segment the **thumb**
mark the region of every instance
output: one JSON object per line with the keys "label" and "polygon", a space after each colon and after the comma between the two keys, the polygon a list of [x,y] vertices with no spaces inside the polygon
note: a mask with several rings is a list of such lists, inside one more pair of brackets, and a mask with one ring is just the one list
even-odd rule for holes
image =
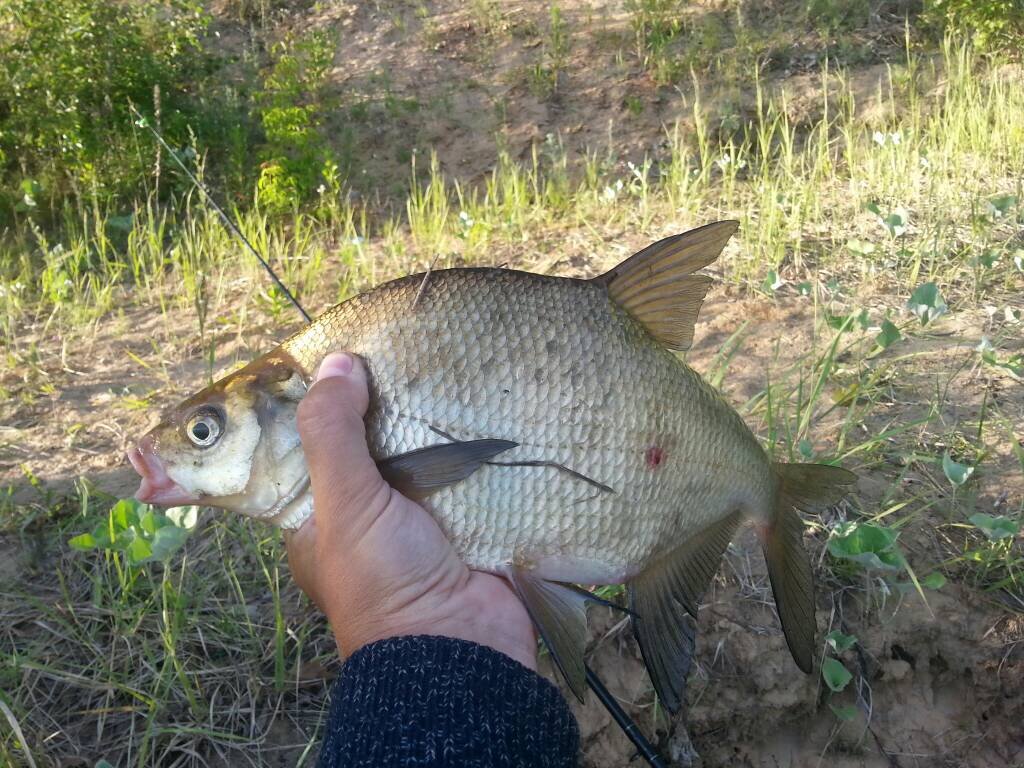
{"label": "thumb", "polygon": [[368,377],[364,364],[354,356],[344,353],[332,353],[322,360],[315,382],[298,406],[297,423],[310,475],[318,526],[326,534],[337,521],[336,510],[344,508],[360,512],[364,510],[381,510],[390,492],[368,451],[363,418],[369,404]]}

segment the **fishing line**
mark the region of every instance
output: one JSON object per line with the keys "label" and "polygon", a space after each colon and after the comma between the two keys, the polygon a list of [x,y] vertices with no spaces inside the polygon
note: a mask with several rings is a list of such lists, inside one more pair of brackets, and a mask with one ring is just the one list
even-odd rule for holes
{"label": "fishing line", "polygon": [[665,764],[656,750],[646,738],[633,719],[624,711],[616,700],[589,666],[585,664],[584,668],[588,684],[619,726],[637,749],[640,756],[653,768],[665,768]]}
{"label": "fishing line", "polygon": [[495,461],[487,461],[486,464],[493,466],[518,467],[544,467],[553,468],[563,472],[574,478],[587,483],[600,490],[601,492],[614,494],[615,490],[611,487],[557,462],[542,460],[524,460],[507,462]]}
{"label": "fishing line", "polygon": [[129,103],[130,110],[136,117],[138,126],[149,130],[154,137],[191,181],[203,194],[207,202],[220,216],[224,223],[232,233],[238,237],[248,250],[259,262],[267,272],[278,288],[298,311],[307,323],[311,323],[312,319],[280,279],[269,264],[245,236],[236,224],[216,201],[206,187],[189,169],[161,135],[137,109],[133,104]]}

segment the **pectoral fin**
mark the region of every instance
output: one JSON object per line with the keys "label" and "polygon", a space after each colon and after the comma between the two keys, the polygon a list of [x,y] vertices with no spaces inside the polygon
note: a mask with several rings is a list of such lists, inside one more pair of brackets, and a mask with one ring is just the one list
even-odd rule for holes
{"label": "pectoral fin", "polygon": [[419,500],[442,488],[462,481],[479,469],[484,463],[501,453],[517,446],[516,442],[494,439],[477,440],[446,443],[427,447],[379,460],[377,466],[383,478],[400,493],[414,500]]}
{"label": "pectoral fin", "polygon": [[633,612],[633,628],[646,666],[661,702],[672,712],[677,711],[684,700],[686,681],[691,665],[695,642],[695,619],[700,601],[740,520],[740,514],[736,512],[705,529],[654,562],[627,584],[629,607]]}
{"label": "pectoral fin", "polygon": [[525,569],[513,567],[509,573],[510,580],[569,687],[576,697],[583,703],[586,689],[586,672],[584,662],[587,624],[585,607],[587,602],[608,603],[575,586],[548,581],[536,577]]}

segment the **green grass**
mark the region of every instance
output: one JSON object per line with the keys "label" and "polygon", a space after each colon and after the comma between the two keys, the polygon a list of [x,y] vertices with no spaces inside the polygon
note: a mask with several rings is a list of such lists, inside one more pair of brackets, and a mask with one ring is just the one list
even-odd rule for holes
{"label": "green grass", "polygon": [[[714,268],[732,294],[802,318],[774,350],[759,353],[766,366],[744,390],[737,372],[753,339],[770,337],[754,318],[733,326],[702,367],[780,460],[838,462],[876,480],[870,491],[811,524],[821,550],[855,526],[876,526],[894,534],[907,564],[881,571],[855,558],[823,556],[826,582],[874,612],[928,594],[923,578],[937,571],[1004,605],[1023,600],[1024,576],[1019,536],[1001,534],[1024,519],[1020,495],[992,501],[992,473],[1024,474],[1018,399],[1001,393],[1019,385],[1023,251],[1017,234],[1024,219],[1024,95],[1020,71],[949,41],[937,55],[910,52],[883,77],[867,111],[843,71],[822,71],[815,119],[795,124],[785,94],[748,71],[755,107],[739,125],[722,126],[696,98],[688,119],[666,129],[665,151],[637,163],[620,162],[613,146],[593,148],[584,158],[569,157],[557,135],[536,144],[525,162],[498,152],[491,174],[475,185],[446,177],[434,158],[415,157],[408,194],[399,204],[373,205],[350,198],[340,183],[325,185],[315,206],[282,216],[256,206],[239,214],[241,228],[313,312],[386,279],[430,267],[508,263],[542,271],[603,270],[654,238],[719,218],[738,218],[741,232]],[[181,554],[164,564],[132,565],[117,551],[82,554],[61,544],[104,518],[113,503],[81,483],[74,493],[17,504],[1,496],[5,536],[19,542],[25,574],[0,588],[4,633],[0,697],[43,765],[45,754],[82,754],[124,765],[261,764],[284,754],[301,764],[312,764],[328,677],[336,668],[336,651],[323,623],[289,583],[278,534],[264,526],[221,515],[205,515]],[[44,230],[26,218],[0,241],[0,316],[6,369],[3,394],[28,412],[50,403],[63,357],[47,340],[58,335],[73,359],[75,344],[151,316],[159,319],[149,344],[126,345],[124,355],[153,378],[151,389],[129,388],[118,396],[118,414],[144,414],[200,382],[170,376],[181,359],[206,359],[205,377],[259,347],[250,326],[279,329],[296,321],[291,309],[194,194],[171,206],[143,200],[126,218],[95,204],[65,209],[59,230]],[[556,74],[572,51],[565,19],[552,12],[543,54]],[[0,728],[0,762],[23,763],[24,749],[14,728]],[[497,7],[482,1],[471,8],[476,24],[493,36],[502,30]],[[931,283],[948,308],[923,324],[919,287]],[[237,12],[265,17],[273,3],[240,3]],[[656,19],[643,30],[640,53],[651,49]]]}
{"label": "green grass", "polygon": [[[303,608],[293,585],[284,586],[281,576],[282,545],[276,532],[238,519],[205,520],[202,536],[193,536],[184,550],[167,565],[133,566],[124,552],[109,551],[90,558],[68,552],[36,565],[40,570],[29,593],[14,584],[3,588],[4,615],[9,628],[3,668],[6,690],[16,694],[10,705],[16,718],[28,712],[66,712],[75,715],[59,736],[67,744],[98,742],[92,759],[107,758],[115,764],[166,765],[187,756],[188,744],[200,740],[215,754],[242,756],[255,765],[270,761],[274,752],[261,752],[259,746],[276,713],[288,712],[287,738],[279,746],[300,749],[312,742],[322,718],[327,682],[323,676],[337,667],[336,651],[322,621]],[[80,513],[93,516],[110,501],[92,496],[84,484],[79,495]],[[62,532],[76,529],[81,516],[52,519]],[[6,739],[0,746],[10,764],[18,764],[16,748]],[[27,621],[42,629],[28,637],[16,628]]]}
{"label": "green grass", "polygon": [[[1010,239],[1023,195],[1013,170],[1024,164],[1024,98],[1011,73],[972,57],[966,48],[947,44],[941,60],[912,55],[879,84],[879,116],[866,123],[856,115],[854,96],[843,76],[822,76],[819,122],[798,129],[787,117],[784,94],[770,94],[755,80],[758,110],[740,129],[724,137],[710,125],[699,100],[694,104],[691,129],[670,129],[668,157],[624,169],[611,158],[594,156],[579,170],[570,167],[556,137],[539,146],[525,166],[500,158],[486,184],[468,190],[445,178],[434,162],[420,164],[429,175],[424,183],[415,175],[404,217],[411,253],[423,263],[445,253],[467,262],[494,245],[513,248],[529,232],[600,225],[591,242],[600,242],[600,230],[665,231],[725,216],[741,219],[740,248],[723,261],[726,279],[753,285],[783,265],[802,276],[827,268],[863,281],[882,271],[889,287],[906,292],[925,280],[949,287],[969,277],[977,302],[990,290],[1009,289],[1020,272],[1013,268]],[[138,206],[129,216],[115,217],[96,206],[66,213],[61,241],[55,242],[28,221],[3,241],[2,319],[7,341],[15,344],[13,328],[27,317],[53,313],[53,322],[74,326],[108,313],[128,285],[152,303],[169,280],[185,283],[179,300],[193,304],[213,292],[227,270],[256,275],[217,222],[192,199],[179,214],[151,203]],[[379,241],[388,223],[351,204],[335,189],[315,211],[282,218],[255,211],[242,217],[246,234],[275,259],[301,292],[310,292],[331,248],[360,238]],[[897,210],[910,219],[897,236],[884,223]],[[988,215],[992,199],[1013,200],[997,218]],[[937,100],[921,95],[939,81],[944,85]],[[985,252],[1001,266],[993,270],[976,258]],[[853,244],[867,242],[871,250],[852,253]]]}

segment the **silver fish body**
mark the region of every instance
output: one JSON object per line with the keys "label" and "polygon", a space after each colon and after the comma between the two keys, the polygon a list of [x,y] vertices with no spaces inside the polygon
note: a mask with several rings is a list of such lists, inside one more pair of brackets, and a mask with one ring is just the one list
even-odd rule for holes
{"label": "silver fish body", "polygon": [[834,466],[772,463],[737,413],[670,350],[687,349],[710,278],[694,273],[718,256],[737,224],[719,222],[654,243],[597,279],[581,280],[486,268],[447,270],[402,278],[341,303],[270,352],[182,402],[128,454],[143,478],[138,498],[156,503],[206,503],[296,528],[312,511],[313,499],[296,421],[297,407],[322,359],[333,350],[361,355],[370,373],[371,403],[365,420],[368,446],[386,480],[427,507],[469,567],[505,575],[519,594],[575,694],[583,696],[587,594],[568,585],[625,582],[632,624],[658,695],[673,712],[681,705],[694,645],[693,624],[701,597],[737,527],[744,520],[755,523],[764,550],[783,630],[798,667],[810,672],[816,650],[812,568],[801,543],[803,527],[795,510],[816,512],[843,497],[854,475]]}
{"label": "silver fish body", "polygon": [[589,583],[617,583],[640,571],[651,558],[740,507],[750,516],[767,521],[774,487],[769,461],[748,428],[707,383],[663,347],[596,283],[496,269],[460,269],[403,278],[339,305],[281,346],[308,371],[314,371],[326,353],[343,348],[364,358],[372,377],[372,399],[366,427],[372,455],[391,456],[451,440],[504,439],[519,444],[462,481],[423,500],[468,565],[482,570],[499,571],[511,563],[535,569],[542,578]]}

